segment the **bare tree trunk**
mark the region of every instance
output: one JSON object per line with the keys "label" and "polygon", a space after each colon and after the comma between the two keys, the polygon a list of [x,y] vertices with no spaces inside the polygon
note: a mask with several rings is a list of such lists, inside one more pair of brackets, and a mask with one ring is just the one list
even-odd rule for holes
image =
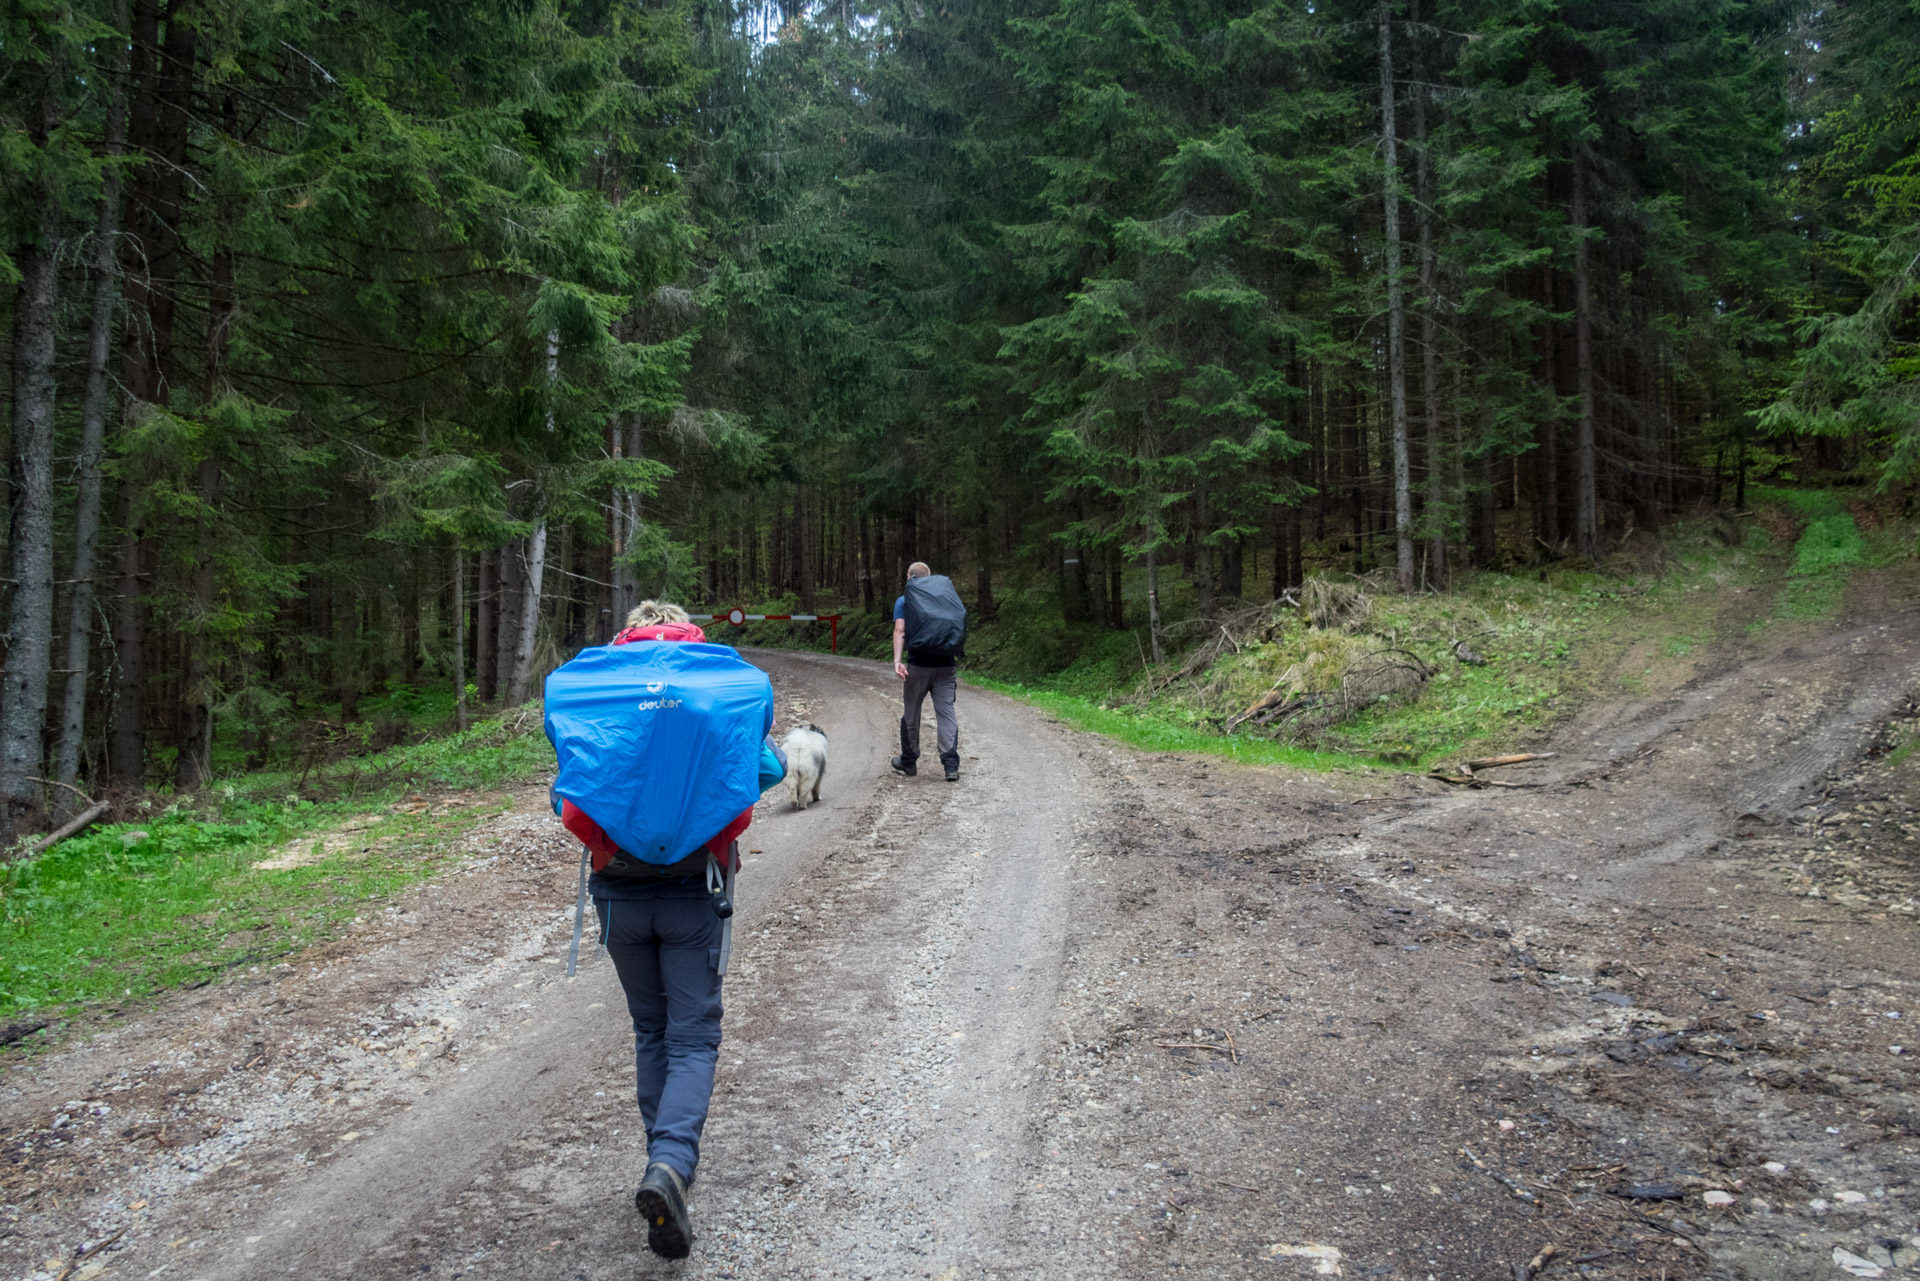
{"label": "bare tree trunk", "polygon": [[525,548],[528,540],[523,537],[511,541],[499,549],[496,583],[495,636],[495,693],[504,706],[514,678],[514,659],[520,627],[520,611],[523,603],[525,574]]}
{"label": "bare tree trunk", "polygon": [[[573,595],[573,579],[556,583],[556,590],[545,595],[551,603],[547,617],[549,631],[564,650],[575,644],[571,622],[575,599]],[[546,558],[554,563],[563,579],[570,572],[578,575],[585,565],[576,563],[572,524],[560,527],[557,539],[551,540]]]}
{"label": "bare tree trunk", "polygon": [[1390,10],[1387,0],[1381,0],[1377,12],[1381,109],[1384,165],[1383,198],[1386,242],[1386,274],[1388,321],[1388,371],[1390,400],[1397,580],[1401,592],[1413,591],[1415,574],[1404,341],[1405,315],[1400,273],[1402,258],[1399,200],[1399,180]]}
{"label": "bare tree trunk", "polygon": [[112,619],[112,633],[116,666],[109,751],[109,772],[115,778],[138,785],[143,782],[145,758],[145,608],[142,596],[147,542],[142,528],[137,528],[140,484],[130,477],[121,482],[116,502],[116,521],[125,539],[118,548]]}
{"label": "bare tree trunk", "polygon": [[812,504],[808,502],[809,489],[802,485],[797,491],[795,500],[794,557],[798,581],[798,597],[801,613],[816,613],[815,553]]}
{"label": "bare tree trunk", "polygon": [[[161,0],[134,0],[131,21],[128,122],[130,151],[144,160],[126,197],[123,266],[127,322],[122,337],[122,383],[130,400],[161,406],[171,402],[171,350],[180,262],[179,218],[184,195],[189,110],[197,31],[183,16],[192,0],[172,0],[166,7],[165,35],[161,34]],[[153,543],[140,523],[148,477],[138,469],[121,480],[116,501],[116,524],[124,541],[119,549],[112,635],[117,665],[109,758],[112,775],[139,785],[145,776],[148,623],[144,583],[155,558]]]}
{"label": "bare tree trunk", "polygon": [[[623,627],[625,619],[640,599],[638,571],[630,559],[633,548],[642,531],[641,495],[637,491],[621,488],[616,491],[614,498],[614,517],[616,537],[613,555],[613,606],[615,631]],[[644,455],[640,422],[636,413],[614,429],[616,457],[640,458]]]}
{"label": "bare tree trunk", "polygon": [[1190,545],[1193,556],[1192,579],[1195,587],[1197,612],[1203,619],[1215,615],[1217,583],[1212,549],[1205,540],[1213,521],[1206,489],[1202,486],[1196,489],[1194,500],[1194,527]]}
{"label": "bare tree trunk", "polygon": [[1587,240],[1586,168],[1578,143],[1572,148],[1572,229],[1575,239],[1575,327],[1576,371],[1580,410],[1576,448],[1576,505],[1575,538],[1577,552],[1597,566],[1599,559],[1596,489],[1595,411],[1591,341],[1591,308]]}
{"label": "bare tree trunk", "polygon": [[1155,550],[1149,549],[1146,555],[1146,579],[1151,659],[1157,665],[1164,661],[1161,633],[1161,616],[1157,593],[1157,556]]}
{"label": "bare tree trunk", "polygon": [[[996,611],[991,564],[992,554],[991,507],[983,507],[979,514],[975,533],[976,577],[976,612],[983,617],[991,617]],[[1085,568],[1083,564],[1077,566],[1083,593],[1085,589]]]}
{"label": "bare tree trunk", "polygon": [[872,538],[872,523],[870,515],[863,506],[858,516],[861,561],[859,569],[860,588],[864,612],[871,614],[877,610],[873,580],[873,571],[875,555]]}
{"label": "bare tree trunk", "polygon": [[508,706],[519,706],[527,701],[532,672],[533,654],[540,616],[540,606],[548,537],[547,525],[543,522],[536,526],[527,541],[525,572],[523,576],[521,605],[518,611],[518,632],[513,657],[512,678],[507,697]]}
{"label": "bare tree trunk", "polygon": [[1105,550],[1095,546],[1082,544],[1078,554],[1082,557],[1089,601],[1087,621],[1108,624],[1110,616],[1107,595],[1107,577],[1105,565]]}
{"label": "bare tree trunk", "polygon": [[475,617],[475,678],[478,698],[482,704],[492,704],[497,697],[497,625],[495,616],[498,590],[498,551],[483,551],[478,556]]}
{"label": "bare tree trunk", "polygon": [[1289,511],[1288,522],[1287,573],[1288,585],[1294,587],[1302,586],[1304,582],[1303,544],[1304,520],[1297,503]]}
{"label": "bare tree trunk", "polygon": [[1447,583],[1447,554],[1454,499],[1446,482],[1447,463],[1443,446],[1438,314],[1437,259],[1433,244],[1432,217],[1433,191],[1431,158],[1428,148],[1427,99],[1423,64],[1418,54],[1419,42],[1415,41],[1413,102],[1418,145],[1416,218],[1420,260],[1422,372],[1422,392],[1426,423],[1426,509],[1429,549],[1429,583],[1439,589]]}
{"label": "bare tree trunk", "polygon": [[464,732],[469,726],[466,655],[467,643],[467,618],[465,592],[466,560],[463,547],[456,541],[453,558],[452,608],[454,625],[453,668],[456,698],[455,705],[457,730]]}
{"label": "bare tree trunk", "polygon": [[[79,488],[76,496],[73,577],[67,637],[66,679],[54,779],[70,786],[76,782],[84,737],[88,671],[96,596],[93,579],[102,494],[102,461],[110,384],[107,371],[117,290],[117,234],[120,196],[117,167],[112,163],[123,150],[126,119],[126,95],[121,44],[114,39],[107,72],[115,87],[107,111],[104,152],[108,160],[95,227],[95,276],[89,332],[88,368],[82,416],[82,441],[78,462]],[[116,33],[126,28],[126,0],[116,0],[111,22]],[[62,813],[70,813],[76,806],[70,799],[55,802]]]}
{"label": "bare tree trunk", "polygon": [[[198,466],[197,496],[201,505],[199,544],[192,588],[193,613],[189,626],[182,631],[187,651],[175,772],[176,791],[184,793],[202,786],[209,780],[213,729],[212,621],[217,583],[214,550],[214,510],[221,497],[222,469],[215,440]],[[207,415],[221,393],[234,306],[234,256],[223,230],[232,218],[231,201],[223,197],[216,201],[216,242],[208,269],[208,316],[204,347],[204,369],[200,413]],[[225,96],[221,111],[223,131],[231,135],[236,129],[236,104],[231,94]]]}
{"label": "bare tree trunk", "polygon": [[[1249,545],[1248,541],[1237,536],[1221,548],[1221,572],[1220,587],[1225,596],[1238,600],[1245,600],[1246,555]],[[1257,573],[1258,545],[1254,542],[1253,547]]]}
{"label": "bare tree trunk", "polygon": [[[210,764],[212,725],[211,621],[215,592],[215,564],[211,544],[212,533],[203,516],[202,541],[192,580],[193,617],[182,633],[186,655],[180,702],[174,787],[180,792],[192,791],[207,782]],[[196,493],[203,509],[210,512],[219,499],[222,469],[217,458],[208,457],[199,464]]]}
{"label": "bare tree trunk", "polygon": [[[1088,567],[1086,563],[1087,549],[1069,543],[1062,559],[1062,604],[1064,621],[1071,623],[1092,621],[1093,613]],[[1075,518],[1084,519],[1084,504],[1075,504]],[[981,555],[983,571],[987,553],[983,548]]]}
{"label": "bare tree trunk", "polygon": [[1638,388],[1636,441],[1642,471],[1631,480],[1636,523],[1650,531],[1658,526],[1662,512],[1663,481],[1671,485],[1672,469],[1661,456],[1663,433],[1659,428],[1662,413],[1657,384],[1657,361],[1649,350],[1655,344],[1646,314],[1651,310],[1644,298],[1636,301],[1637,326],[1647,347],[1634,351]]}
{"label": "bare tree trunk", "polygon": [[356,588],[349,587],[343,592],[344,600],[333,610],[334,648],[333,678],[341,706],[341,723],[343,730],[358,718],[358,698],[361,692],[361,673],[359,639],[363,632],[359,594]]}
{"label": "bare tree trunk", "polygon": [[[10,574],[14,587],[10,602],[8,651],[0,682],[0,845],[11,844],[19,823],[37,807],[39,786],[31,780],[42,773],[42,731],[47,703],[54,605],[52,468],[56,388],[55,364],[58,210],[49,179],[43,178],[32,195],[31,223],[14,259],[21,274],[14,321],[11,483],[13,494],[9,530]],[[61,61],[55,57],[45,69],[38,115],[30,133],[33,145],[45,147],[59,122]]]}
{"label": "bare tree trunk", "polygon": [[1367,448],[1368,444],[1363,404],[1357,388],[1343,388],[1342,405],[1346,411],[1346,425],[1350,427],[1352,448],[1347,455],[1349,474],[1349,500],[1352,530],[1353,573],[1360,574],[1369,571],[1367,539],[1367,492],[1370,467]]}

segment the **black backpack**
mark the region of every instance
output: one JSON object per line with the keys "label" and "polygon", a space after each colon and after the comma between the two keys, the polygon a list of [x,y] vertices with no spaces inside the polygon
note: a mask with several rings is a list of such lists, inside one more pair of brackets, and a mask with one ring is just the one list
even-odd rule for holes
{"label": "black backpack", "polygon": [[963,657],[966,631],[966,610],[951,580],[940,574],[907,579],[904,595],[905,644],[911,656],[927,659],[957,659]]}

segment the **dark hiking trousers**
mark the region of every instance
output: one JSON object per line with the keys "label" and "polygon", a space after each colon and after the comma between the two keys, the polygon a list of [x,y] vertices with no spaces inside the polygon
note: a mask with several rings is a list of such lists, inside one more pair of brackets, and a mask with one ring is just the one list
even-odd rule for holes
{"label": "dark hiking trousers", "polygon": [[959,764],[958,741],[959,737],[955,705],[957,679],[956,666],[923,666],[908,664],[904,686],[905,711],[901,721],[901,754],[906,764],[914,765],[919,757],[921,709],[927,695],[931,693],[934,705],[940,761],[947,769],[957,769]]}
{"label": "dark hiking trousers", "polygon": [[595,898],[602,938],[620,979],[634,1027],[637,1101],[647,1138],[649,1162],[665,1162],[691,1183],[697,1166],[700,1141],[709,1107],[721,1037],[722,1003],[718,963],[722,927],[703,882],[672,882],[639,889],[620,888],[635,897]]}

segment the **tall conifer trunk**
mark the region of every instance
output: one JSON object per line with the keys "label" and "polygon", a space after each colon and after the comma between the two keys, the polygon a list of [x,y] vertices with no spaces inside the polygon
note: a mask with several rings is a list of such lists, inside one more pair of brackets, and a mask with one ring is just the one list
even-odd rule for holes
{"label": "tall conifer trunk", "polygon": [[793,532],[793,547],[800,613],[814,613],[816,605],[816,555],[813,505],[808,501],[809,489],[803,485],[796,491]]}
{"label": "tall conifer trunk", "polygon": [[524,602],[525,548],[528,540],[523,537],[509,542],[498,551],[498,575],[496,581],[495,634],[495,694],[505,703],[509,702],[509,692],[512,687],[521,609]]}
{"label": "tall conifer trunk", "polygon": [[1433,191],[1431,158],[1428,148],[1427,96],[1424,69],[1415,39],[1413,106],[1418,147],[1416,216],[1421,290],[1422,395],[1426,424],[1426,510],[1429,550],[1428,579],[1433,588],[1443,588],[1448,579],[1447,554],[1452,505],[1445,480],[1446,458],[1443,446],[1439,346],[1437,265],[1432,226]]}
{"label": "tall conifer trunk", "polygon": [[466,560],[463,547],[456,539],[453,560],[452,607],[454,629],[453,644],[453,664],[456,695],[456,727],[460,732],[468,729],[469,717],[467,694],[467,615],[465,591],[466,587]]}
{"label": "tall conifer trunk", "polygon": [[[75,518],[73,578],[67,633],[66,678],[54,778],[67,785],[76,783],[84,735],[93,620],[97,597],[93,580],[102,495],[102,463],[110,387],[108,372],[117,286],[116,235],[120,218],[118,169],[111,164],[123,151],[126,120],[126,92],[122,51],[116,38],[107,63],[113,89],[107,111],[103,152],[109,162],[96,218],[93,292]],[[114,32],[125,29],[127,18],[125,0],[116,0],[112,17]]]}
{"label": "tall conifer trunk", "polygon": [[[129,142],[133,153],[145,158],[127,192],[123,264],[127,322],[122,339],[122,382],[130,401],[165,406],[171,398],[170,363],[180,254],[178,230],[186,177],[187,117],[196,44],[194,27],[184,19],[191,0],[173,0],[166,8],[165,35],[161,34],[161,0],[135,0],[131,21]],[[119,483],[115,522],[121,534],[112,627],[117,670],[109,757],[112,774],[137,784],[144,779],[146,738],[147,631],[146,580],[156,557],[144,520],[145,473],[137,464]]]}
{"label": "tall conifer trunk", "polygon": [[1149,636],[1152,660],[1157,665],[1164,661],[1161,639],[1161,617],[1157,589],[1158,568],[1156,551],[1150,548],[1146,554],[1146,584],[1148,611]]}
{"label": "tall conifer trunk", "polygon": [[1197,486],[1194,501],[1194,525],[1188,545],[1192,561],[1192,579],[1195,589],[1197,611],[1202,618],[1211,617],[1216,611],[1217,580],[1212,551],[1205,540],[1212,522],[1211,506],[1206,486]]}
{"label": "tall conifer trunk", "polygon": [[548,538],[548,525],[543,521],[536,526],[527,540],[525,569],[521,586],[521,604],[517,614],[518,633],[514,650],[512,682],[508,690],[507,703],[517,707],[527,701],[531,679],[535,643],[538,629]]}
{"label": "tall conifer trunk", "polygon": [[[975,609],[982,617],[991,617],[996,610],[993,588],[991,561],[992,542],[991,519],[991,508],[983,507],[978,515],[974,543],[976,562],[976,596]],[[1078,567],[1084,592],[1085,567],[1082,563]]]}
{"label": "tall conifer trunk", "polygon": [[1386,280],[1388,323],[1388,367],[1397,579],[1401,592],[1412,592],[1415,573],[1404,340],[1405,317],[1401,273],[1402,254],[1399,201],[1399,176],[1390,8],[1386,0],[1381,0],[1377,13],[1383,157],[1383,199],[1386,246]]}
{"label": "tall conifer trunk", "polygon": [[864,611],[872,615],[876,610],[876,598],[873,580],[874,550],[872,539],[872,521],[868,512],[863,506],[859,514],[859,531],[861,562],[859,568],[860,589]]}
{"label": "tall conifer trunk", "polygon": [[497,624],[495,615],[498,601],[497,568],[500,553],[496,551],[483,551],[478,558],[475,613],[475,679],[478,699],[482,704],[491,705],[497,697]]}
{"label": "tall conifer trunk", "polygon": [[[220,499],[223,478],[216,433],[209,433],[215,441],[197,467],[196,495],[200,504],[199,544],[192,582],[192,619],[183,632],[187,653],[181,701],[175,772],[176,790],[184,793],[199,788],[210,778],[213,686],[212,659],[212,622],[217,584],[214,550],[214,510]],[[204,351],[204,375],[199,413],[205,418],[221,396],[234,306],[234,256],[225,231],[233,216],[231,201],[223,196],[216,202],[215,243],[208,274],[208,314]],[[228,138],[235,133],[236,109],[233,97],[227,94],[222,105],[222,128]]]}
{"label": "tall conifer trunk", "polygon": [[1575,542],[1578,553],[1597,565],[1599,558],[1597,521],[1594,375],[1591,345],[1591,305],[1587,238],[1588,218],[1585,163],[1579,143],[1572,147],[1572,229],[1574,234],[1575,288],[1574,311],[1576,374],[1579,403],[1579,418],[1576,442]]}
{"label": "tall conifer trunk", "polygon": [[[1540,379],[1550,394],[1551,408],[1543,423],[1544,448],[1536,451],[1534,499],[1538,507],[1536,522],[1540,536],[1557,554],[1561,539],[1559,473],[1559,409],[1562,393],[1560,343],[1557,321],[1543,321],[1540,351],[1541,366]],[[1552,310],[1555,294],[1552,268],[1542,267],[1541,302],[1543,310]]]}
{"label": "tall conifer trunk", "polygon": [[[37,807],[42,760],[42,728],[47,704],[54,603],[53,568],[53,444],[56,388],[55,369],[58,209],[50,178],[43,177],[31,194],[30,221],[14,259],[21,278],[14,310],[10,549],[9,645],[4,670],[0,675],[0,846],[11,842],[20,823]],[[36,148],[46,148],[60,119],[61,59],[53,58],[46,67],[29,139]]]}
{"label": "tall conifer trunk", "polygon": [[[641,599],[638,572],[631,559],[633,547],[643,531],[641,497],[637,490],[622,488],[615,492],[613,517],[616,533],[613,554],[613,624],[616,631],[624,626],[626,616]],[[644,458],[641,424],[638,413],[627,415],[624,422],[617,424],[613,432],[615,457]]]}

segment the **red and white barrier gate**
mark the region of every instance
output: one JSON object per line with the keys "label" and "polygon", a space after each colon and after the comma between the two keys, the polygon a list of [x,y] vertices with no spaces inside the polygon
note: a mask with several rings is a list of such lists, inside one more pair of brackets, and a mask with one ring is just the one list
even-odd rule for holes
{"label": "red and white barrier gate", "polygon": [[741,627],[752,621],[826,621],[830,623],[830,644],[832,652],[837,653],[837,636],[838,624],[843,615],[787,614],[749,614],[737,607],[724,614],[690,614],[689,618],[694,621],[723,621],[735,627]]}

